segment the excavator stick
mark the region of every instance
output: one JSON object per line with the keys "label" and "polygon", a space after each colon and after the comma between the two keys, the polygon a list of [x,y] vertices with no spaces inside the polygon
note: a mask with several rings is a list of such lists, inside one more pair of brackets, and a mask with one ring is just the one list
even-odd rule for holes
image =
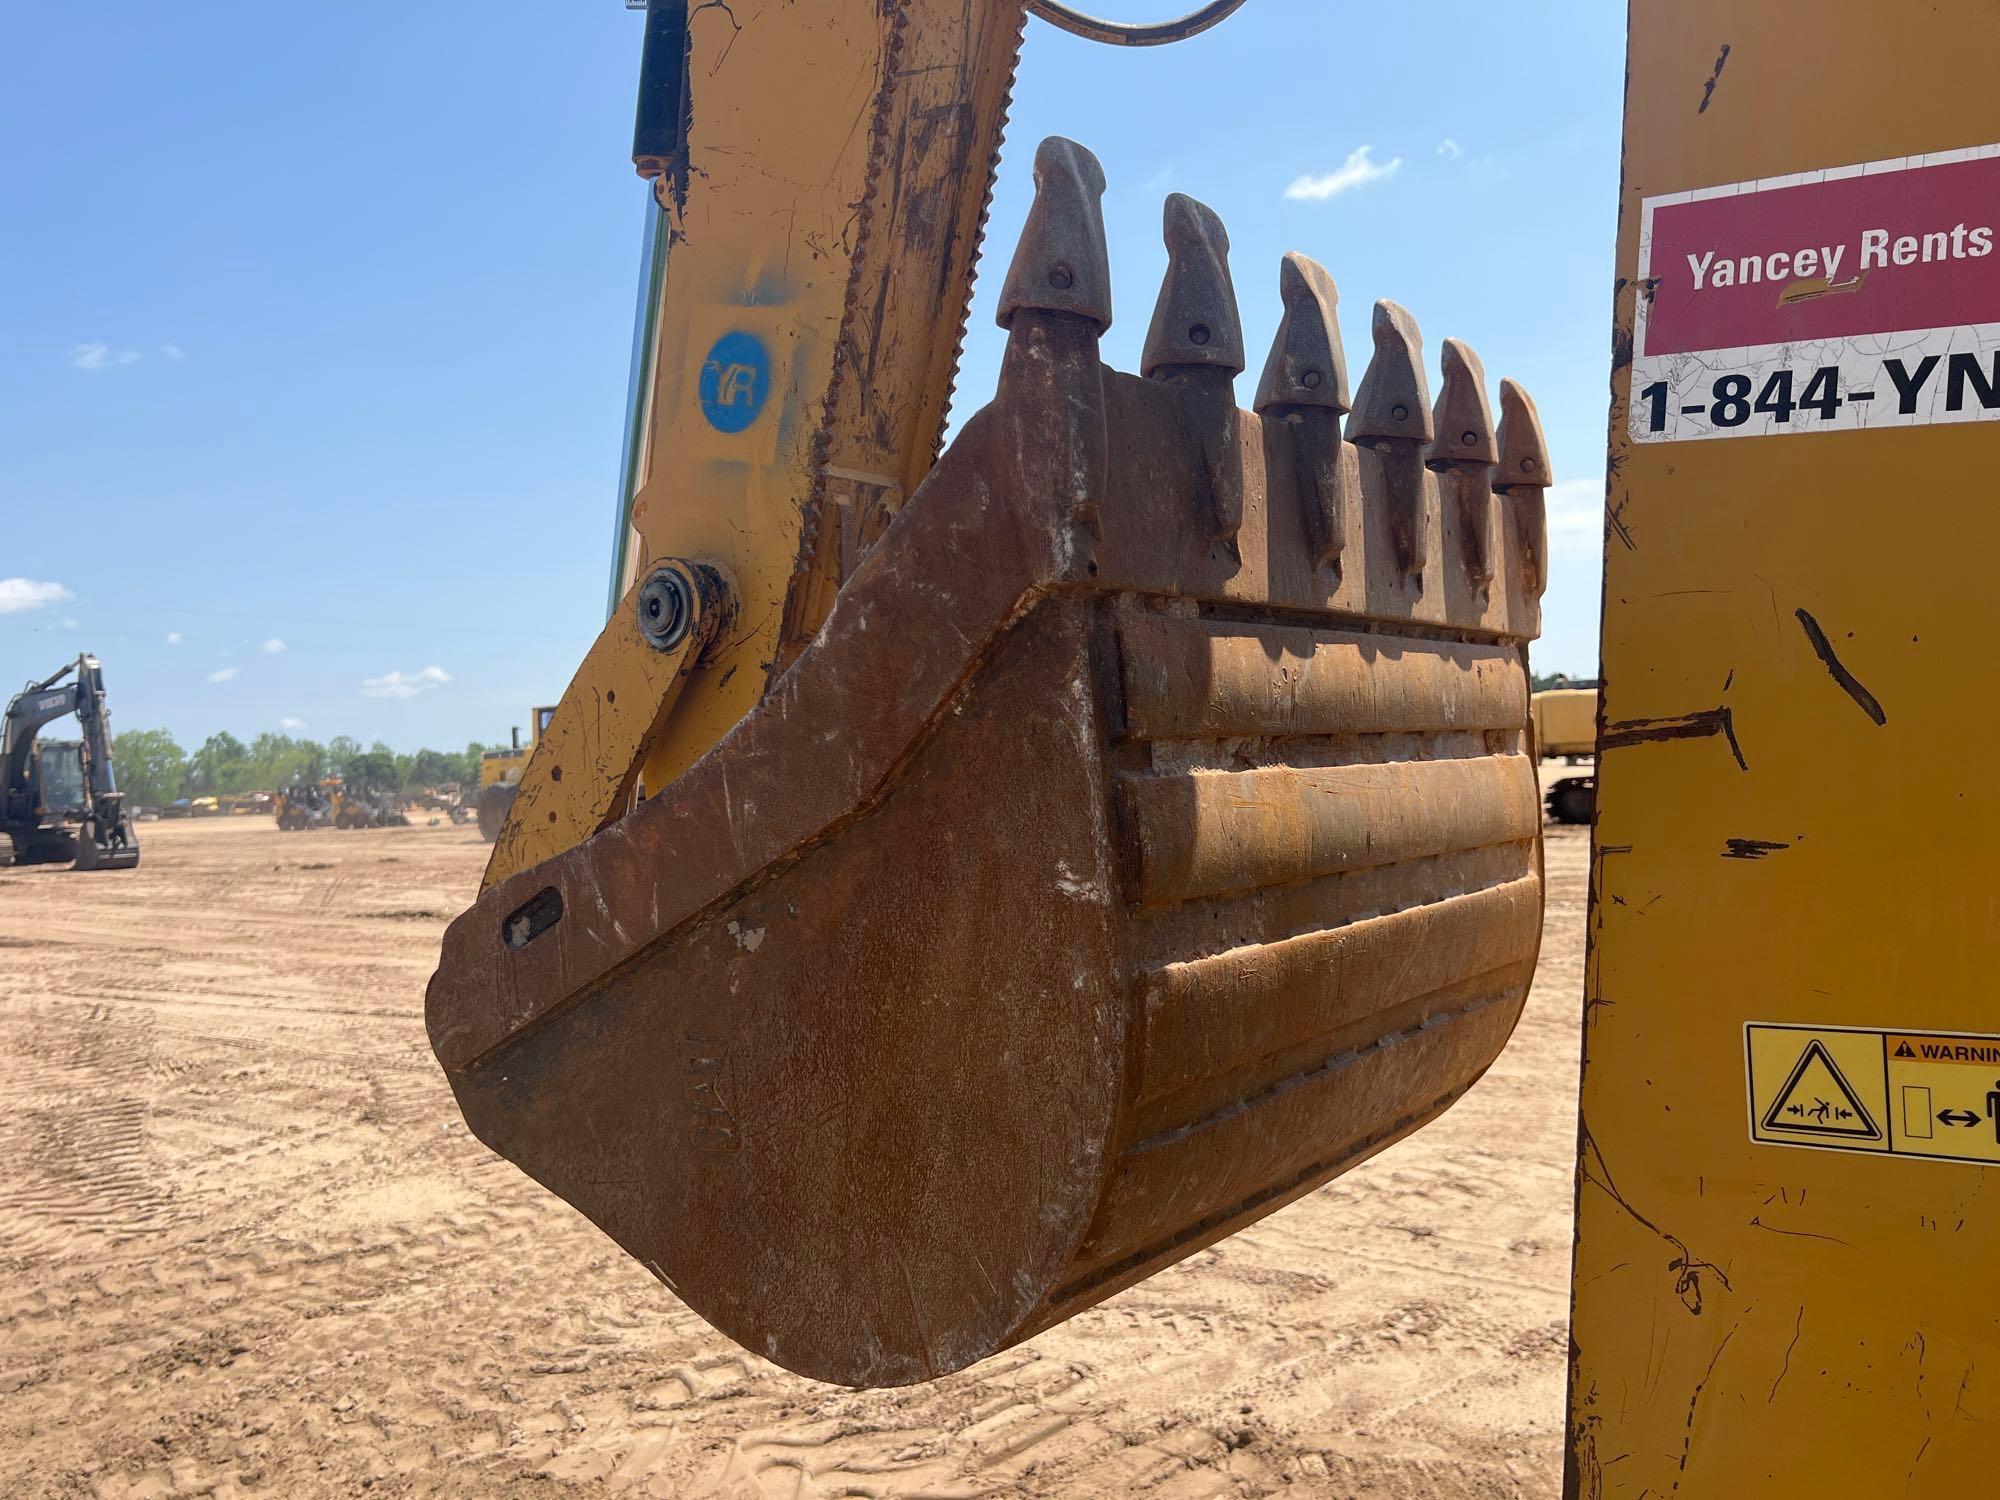
{"label": "excavator stick", "polygon": [[[447,933],[426,1010],[432,1043],[475,1134],[580,1209],[719,1330],[791,1370],[852,1386],[901,1385],[950,1372],[1060,1321],[1324,1183],[1432,1119],[1474,1084],[1512,1032],[1536,961],[1541,912],[1540,807],[1529,741],[1525,645],[1538,631],[1547,453],[1526,395],[1507,383],[1497,432],[1472,351],[1451,343],[1434,408],[1414,320],[1390,303],[1375,308],[1373,360],[1351,393],[1327,273],[1299,255],[1278,268],[1286,310],[1250,413],[1232,395],[1245,358],[1221,222],[1191,198],[1167,200],[1168,268],[1137,377],[1099,363],[1112,300],[1096,159],[1054,138],[1036,156],[1037,195],[999,302],[1008,340],[998,386],[838,590],[822,628],[718,745],[628,810],[627,788],[660,732],[649,709],[588,734],[560,723],[590,709],[590,682],[669,701],[722,634],[695,623],[666,639],[642,578],[579,673],[525,777],[519,803],[574,841],[538,860],[518,851]],[[574,788],[581,814],[529,798]],[[701,559],[652,560],[696,579]]]}

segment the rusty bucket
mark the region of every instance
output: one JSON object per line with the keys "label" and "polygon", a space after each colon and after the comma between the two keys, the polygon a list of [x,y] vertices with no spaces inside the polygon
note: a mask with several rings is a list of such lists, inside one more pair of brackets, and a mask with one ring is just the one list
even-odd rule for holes
{"label": "rusty bucket", "polygon": [[1531,403],[1509,382],[1497,433],[1475,356],[1448,340],[1434,406],[1409,315],[1378,303],[1372,362],[1350,393],[1327,273],[1296,254],[1280,268],[1285,312],[1250,414],[1231,394],[1245,358],[1220,222],[1190,198],[1167,201],[1168,270],[1146,344],[1143,379],[1099,364],[1111,297],[1095,158],[1054,139],[1037,156],[1038,193],[1000,303],[1009,336],[999,386],[843,588],[820,635],[731,733],[679,779],[575,847],[498,883],[450,927],[428,1001],[429,1034],[478,1137],[581,1210],[718,1329],[785,1367],[849,1386],[898,1385],[952,1371],[1060,1321],[1322,1184],[1437,1116],[1479,1078],[1515,1026],[1536,960],[1541,904],[1538,794],[1529,743],[1525,644],[1538,630],[1548,461]]}

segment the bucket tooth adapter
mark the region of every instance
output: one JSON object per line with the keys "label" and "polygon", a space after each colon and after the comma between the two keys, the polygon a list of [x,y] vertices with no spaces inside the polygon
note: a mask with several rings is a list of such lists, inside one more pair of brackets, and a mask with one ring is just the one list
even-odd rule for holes
{"label": "bucket tooth adapter", "polygon": [[1364,452],[1364,481],[1383,498],[1379,501],[1387,519],[1395,570],[1405,580],[1419,583],[1429,558],[1428,509],[1433,487],[1424,480],[1424,466],[1433,438],[1432,411],[1422,359],[1422,337],[1411,313],[1391,301],[1377,301],[1372,320],[1374,355],[1363,375],[1348,422],[1348,438]]}
{"label": "bucket tooth adapter", "polygon": [[1037,195],[998,302],[1007,342],[995,399],[971,419],[838,591],[822,629],[715,748],[635,803],[634,770],[728,609],[729,578],[700,559],[655,559],[585,662],[527,770],[515,815],[538,827],[573,819],[568,847],[532,862],[497,855],[491,884],[448,931],[426,1012],[433,1045],[476,1135],[582,1211],[719,1330],[792,1371],[852,1386],[902,1385],[951,1372],[1059,1322],[1321,1185],[1433,1119],[1478,1080],[1514,1029],[1536,961],[1541,916],[1540,803],[1529,749],[1526,644],[1538,631],[1546,454],[1527,398],[1507,385],[1497,449],[1476,358],[1450,341],[1435,427],[1413,318],[1389,302],[1374,309],[1375,353],[1350,402],[1331,277],[1300,255],[1279,268],[1285,311],[1250,414],[1231,393],[1245,359],[1220,220],[1191,198],[1167,201],[1168,270],[1138,378],[1099,363],[1113,309],[1096,159],[1055,138],[1035,158]]}
{"label": "bucket tooth adapter", "polygon": [[1296,252],[1288,252],[1281,263],[1280,292],[1285,311],[1257,390],[1255,409],[1267,427],[1289,432],[1294,462],[1294,483],[1299,493],[1312,567],[1338,569],[1347,531],[1346,515],[1359,479],[1351,449],[1340,441],[1340,420],[1351,408],[1346,360],[1335,317],[1338,293],[1330,275],[1319,264]]}
{"label": "bucket tooth adapter", "polygon": [[1210,208],[1179,192],[1165,199],[1164,236],[1170,259],[1141,355],[1144,377],[1164,382],[1179,391],[1183,428],[1199,448],[1208,540],[1236,554],[1243,513],[1243,474],[1234,381],[1245,366],[1243,335],[1227,259],[1228,237],[1219,217]]}
{"label": "bucket tooth adapter", "polygon": [[1483,366],[1474,352],[1461,340],[1449,337],[1443,341],[1441,361],[1444,377],[1433,415],[1434,438],[1426,454],[1427,465],[1439,475],[1438,485],[1458,524],[1458,532],[1463,541],[1462,559],[1468,583],[1481,594],[1489,587],[1492,575],[1489,519],[1493,508],[1492,471],[1499,461],[1497,438],[1486,392]]}

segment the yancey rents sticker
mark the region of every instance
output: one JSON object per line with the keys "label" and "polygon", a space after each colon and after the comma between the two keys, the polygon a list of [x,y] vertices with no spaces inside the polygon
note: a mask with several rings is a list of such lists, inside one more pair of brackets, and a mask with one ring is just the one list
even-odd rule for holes
{"label": "yancey rents sticker", "polygon": [[1995,255],[2000,212],[2000,144],[1646,198],[1642,205],[1639,290],[1629,420],[1631,438],[1639,442],[1807,433],[2000,418],[2000,255]]}

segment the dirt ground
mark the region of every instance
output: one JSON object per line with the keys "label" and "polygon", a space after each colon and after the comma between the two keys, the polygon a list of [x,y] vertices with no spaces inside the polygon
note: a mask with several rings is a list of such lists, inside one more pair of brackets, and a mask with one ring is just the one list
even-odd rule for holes
{"label": "dirt ground", "polygon": [[574,1212],[468,1137],[423,1037],[421,997],[445,922],[472,897],[486,848],[469,830],[443,827],[279,834],[266,818],[144,824],[145,863],[130,875],[0,869],[0,1487],[5,1496],[774,1496],[1256,1496],[1280,1492],[1390,1500],[1555,1494],[1559,1487],[1576,1058],[1587,843],[1582,829],[1550,830],[1551,899],[1540,973],[1519,1032],[1486,1081],[1441,1121],[1309,1198],[1022,1347],[924,1388],[860,1394],[803,1381],[729,1345]]}

